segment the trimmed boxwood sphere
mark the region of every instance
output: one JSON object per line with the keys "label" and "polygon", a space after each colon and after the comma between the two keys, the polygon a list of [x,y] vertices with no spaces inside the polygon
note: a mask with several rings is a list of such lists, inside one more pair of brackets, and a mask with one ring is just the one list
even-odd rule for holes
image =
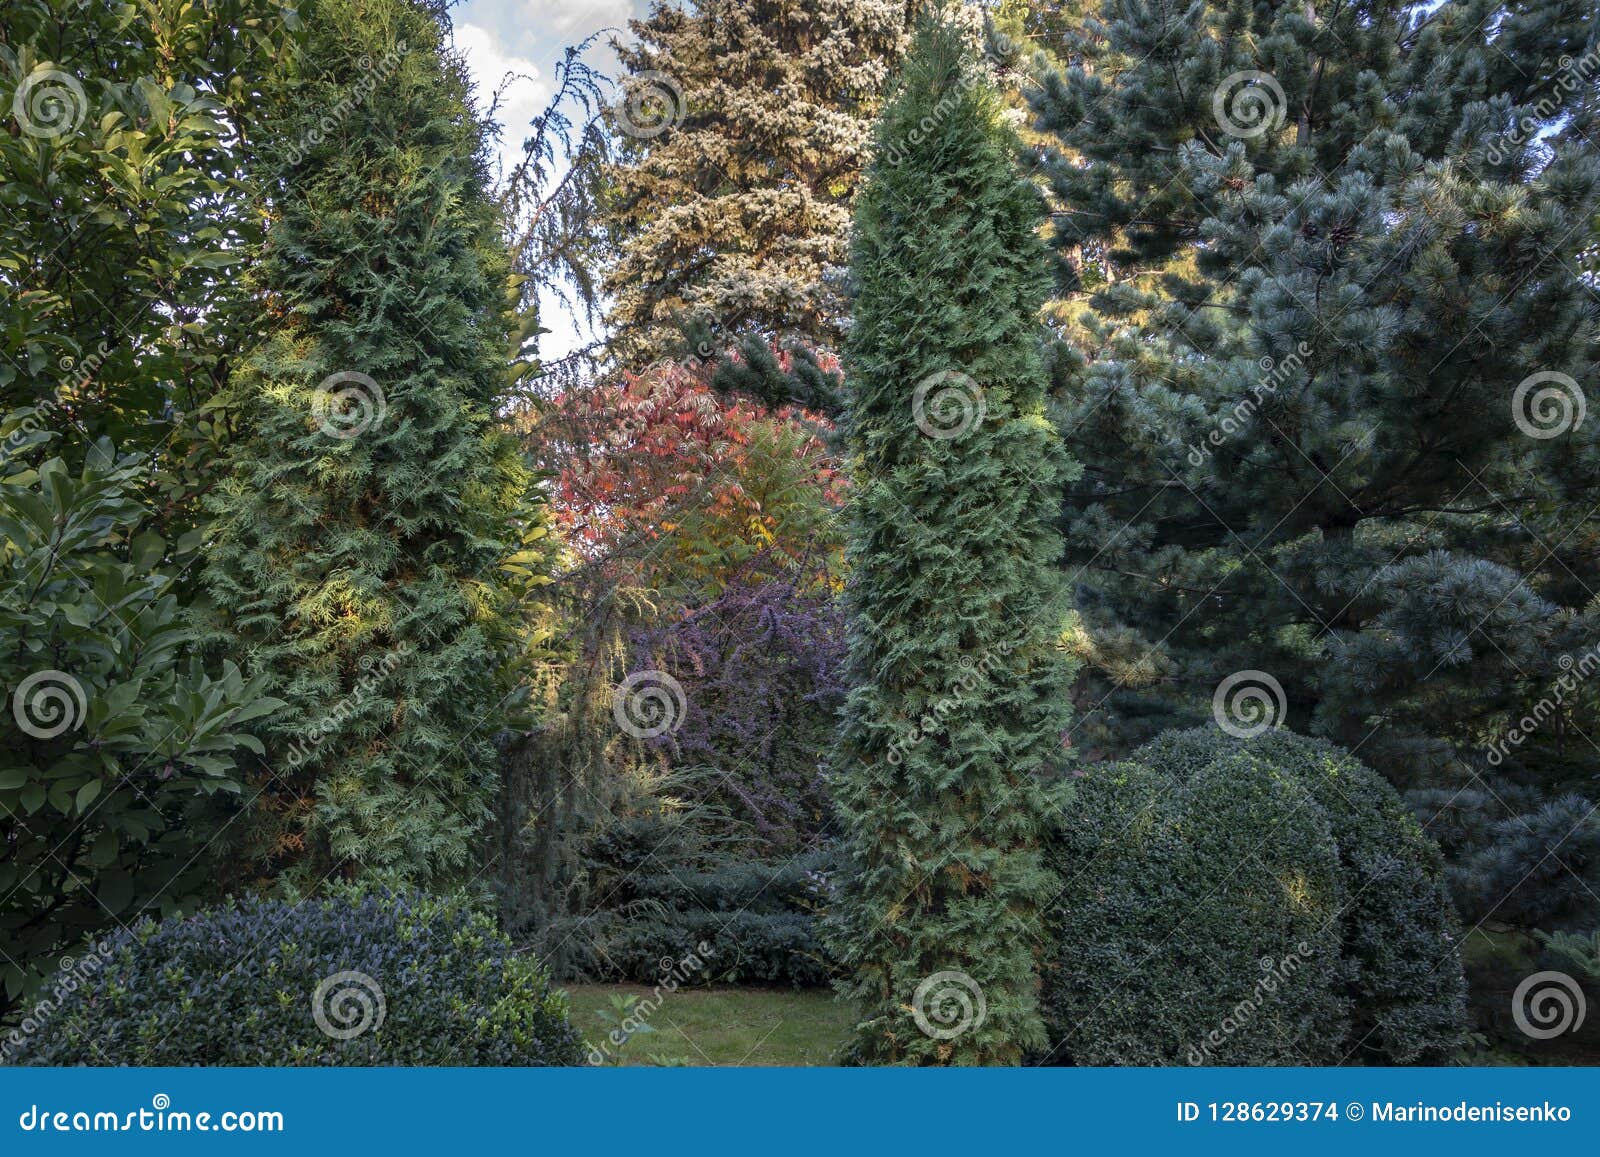
{"label": "trimmed boxwood sphere", "polygon": [[76,988],[16,1053],[17,1063],[40,1065],[464,1065],[531,1066],[580,1064],[579,1036],[569,1024],[564,995],[550,991],[546,975],[531,961],[519,960],[488,918],[457,900],[408,895],[331,896],[297,904],[280,900],[243,899],[181,919],[142,923],[111,938],[109,962]]}
{"label": "trimmed boxwood sphere", "polygon": [[[1090,769],[1056,842],[1056,867],[1070,883],[1056,910],[1060,949],[1045,979],[1058,1053],[1081,1063],[1140,1063],[1135,1057],[1160,1057],[1150,1063],[1274,1064],[1267,1058],[1401,1064],[1447,1062],[1465,1043],[1467,1018],[1458,921],[1449,899],[1441,855],[1389,784],[1344,749],[1279,729],[1245,740],[1206,728],[1165,733],[1133,754],[1129,764]],[[1298,864],[1320,880],[1332,845],[1337,902],[1323,911],[1324,934],[1337,940],[1317,969],[1330,988],[1315,1005],[1342,1009],[1337,1019],[1318,1018],[1327,1039],[1299,1041],[1297,1059],[1247,1025],[1223,1033],[1220,1047],[1173,1050],[1194,1027],[1193,1002],[1214,993],[1208,1015],[1231,1003],[1248,980],[1228,954],[1230,936],[1277,936],[1269,927],[1239,923],[1260,900],[1251,858],[1292,879]],[[1145,1006],[1128,1004],[1118,982],[1085,955],[1136,951],[1177,921],[1171,905],[1189,903],[1192,914],[1142,980]],[[1076,1017],[1098,1026],[1115,1008],[1125,1013],[1117,1025],[1133,1041],[1120,1056],[1094,1045],[1070,1047],[1083,1036]],[[1245,815],[1226,807],[1226,768],[1256,767],[1236,787],[1266,807],[1291,807],[1298,816]],[[1206,988],[1184,964],[1184,949],[1231,962],[1214,970]],[[1106,898],[1130,893],[1167,909],[1124,915]],[[1218,869],[1193,855],[1199,844],[1216,841],[1220,854],[1236,856]],[[1137,838],[1156,815],[1176,825],[1154,843]],[[1262,795],[1261,768],[1296,790]],[[1195,864],[1203,880],[1175,877],[1181,863]],[[1204,904],[1194,894],[1209,882],[1218,887]],[[1326,831],[1328,843],[1310,837],[1310,828]],[[1230,831],[1242,817],[1251,827]]]}
{"label": "trimmed boxwood sphere", "polygon": [[1338,849],[1346,902],[1340,923],[1345,966],[1342,984],[1352,1012],[1351,1038],[1344,1052],[1369,1063],[1422,1064],[1447,1062],[1466,1043],[1467,993],[1460,956],[1462,936],[1440,851],[1392,786],[1342,747],[1280,729],[1244,741],[1204,728],[1164,734],[1145,746],[1135,757],[1178,777],[1188,776],[1221,753],[1242,748],[1297,779],[1326,813]]}
{"label": "trimmed boxwood sphere", "polygon": [[1327,821],[1303,787],[1266,761],[1238,751],[1219,758],[1183,781],[1136,761],[1092,767],[1083,777],[1054,841],[1054,865],[1066,886],[1050,915],[1059,952],[1044,976],[1043,1004],[1053,1049],[1048,1062],[1093,1065],[1231,1064],[1246,1065],[1328,1063],[1345,1031],[1348,1010],[1336,990],[1339,951],[1336,916],[1343,899],[1336,848]]}

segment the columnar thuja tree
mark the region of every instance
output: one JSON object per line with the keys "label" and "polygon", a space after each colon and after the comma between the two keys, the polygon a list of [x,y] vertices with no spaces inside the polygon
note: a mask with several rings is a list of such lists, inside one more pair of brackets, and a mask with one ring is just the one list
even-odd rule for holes
{"label": "columnar thuja tree", "polygon": [[1038,315],[1046,291],[1040,197],[1016,171],[998,96],[954,29],[931,21],[919,30],[898,91],[878,127],[877,157],[857,208],[852,268],[858,294],[847,356],[847,416],[852,484],[849,695],[833,771],[850,854],[833,921],[834,943],[852,977],[843,989],[863,1008],[850,1057],[864,1063],[1014,1064],[1044,1037],[1036,1007],[1034,955],[1039,907],[1054,891],[1038,847],[1049,804],[1045,779],[1062,757],[1068,675],[1055,648],[1062,612],[1057,499],[1069,467],[1044,413]]}
{"label": "columnar thuja tree", "polygon": [[277,328],[250,361],[233,401],[244,436],[214,507],[218,522],[209,583],[226,617],[225,643],[248,668],[270,671],[276,694],[291,704],[269,730],[248,847],[261,871],[295,868],[311,879],[366,869],[425,882],[446,877],[470,864],[496,775],[492,733],[504,692],[496,676],[497,571],[515,548],[517,513],[530,479],[493,415],[507,378],[507,262],[495,208],[486,193],[481,125],[472,112],[465,68],[446,50],[440,18],[414,0],[317,0],[301,9],[309,29],[300,71],[263,146],[280,174],[266,252],[257,274],[266,324]]}

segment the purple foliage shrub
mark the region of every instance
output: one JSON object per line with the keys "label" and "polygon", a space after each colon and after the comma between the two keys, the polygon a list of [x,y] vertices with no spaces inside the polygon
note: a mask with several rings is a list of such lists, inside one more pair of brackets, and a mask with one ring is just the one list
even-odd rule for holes
{"label": "purple foliage shrub", "polygon": [[657,669],[671,675],[683,687],[685,707],[681,724],[648,742],[665,753],[675,769],[703,773],[692,777],[705,802],[720,804],[770,851],[781,852],[809,844],[829,830],[833,810],[821,764],[834,732],[836,712],[843,699],[844,622],[840,608],[829,592],[805,592],[782,580],[730,587],[716,599],[635,640],[633,665],[636,670]]}

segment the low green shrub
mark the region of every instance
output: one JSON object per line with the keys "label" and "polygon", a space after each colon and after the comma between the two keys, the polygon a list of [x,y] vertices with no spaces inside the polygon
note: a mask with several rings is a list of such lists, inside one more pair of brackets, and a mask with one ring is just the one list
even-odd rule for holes
{"label": "low green shrub", "polygon": [[566,932],[583,946],[572,956],[586,981],[652,984],[673,970],[674,962],[698,954],[705,963],[680,979],[683,985],[738,984],[802,988],[826,985],[832,977],[830,960],[817,938],[814,917],[796,913],[719,912],[700,909],[629,918],[610,911],[571,922]]}
{"label": "low green shrub", "polygon": [[1183,781],[1138,762],[1096,765],[1085,774],[1052,843],[1053,860],[1065,887],[1050,913],[1058,957],[1045,971],[1042,1007],[1052,1042],[1048,1062],[1099,1065],[1229,1064],[1233,1065],[1311,1064],[1331,1062],[1348,1026],[1348,1004],[1338,993],[1340,957],[1336,918],[1343,901],[1337,850],[1327,820],[1303,786],[1263,759],[1237,752],[1218,758]]}
{"label": "low green shrub", "polygon": [[718,911],[809,912],[817,906],[821,884],[831,864],[830,853],[815,850],[789,859],[773,861],[748,860],[715,862],[702,871],[660,871],[638,875],[628,883],[633,898],[654,899],[678,910],[704,909]]}
{"label": "low green shrub", "polygon": [[682,981],[687,984],[753,984],[810,987],[829,983],[833,966],[817,934],[816,912],[825,901],[829,860],[826,852],[810,852],[786,861],[718,861],[701,870],[643,873],[618,881],[603,909],[552,923],[544,932],[540,950],[562,960],[573,976],[587,980],[653,983],[675,962],[705,945],[705,964]]}
{"label": "low green shrub", "polygon": [[73,992],[14,1054],[17,1063],[40,1065],[479,1065],[510,1066],[574,1065],[583,1062],[578,1035],[568,1022],[564,995],[550,991],[546,975],[531,961],[515,956],[490,919],[452,898],[341,895],[294,904],[279,900],[243,899],[180,920],[148,921],[110,938],[109,960]]}
{"label": "low green shrub", "polygon": [[1051,1060],[1088,1064],[1251,1064],[1344,1062],[1434,1063],[1450,1059],[1465,1042],[1466,1012],[1458,929],[1439,852],[1385,781],[1340,748],[1280,730],[1242,741],[1210,728],[1163,734],[1122,763],[1090,768],[1054,839],[1055,867],[1067,885],[1052,914],[1058,954],[1045,973],[1045,1005],[1056,1049]]}
{"label": "low green shrub", "polygon": [[1339,924],[1343,956],[1342,988],[1351,1010],[1349,1052],[1370,1063],[1445,1063],[1465,1044],[1466,988],[1460,957],[1462,937],[1441,852],[1388,782],[1341,747],[1279,729],[1242,741],[1210,728],[1164,734],[1135,754],[1134,759],[1184,780],[1219,756],[1242,748],[1294,778],[1307,790],[1327,817],[1337,847],[1346,901]]}

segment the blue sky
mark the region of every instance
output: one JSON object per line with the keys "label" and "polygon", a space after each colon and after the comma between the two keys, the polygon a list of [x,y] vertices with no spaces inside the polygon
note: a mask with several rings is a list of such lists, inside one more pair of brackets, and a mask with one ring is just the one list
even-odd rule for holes
{"label": "blue sky", "polygon": [[[649,0],[464,0],[452,10],[457,43],[464,52],[478,84],[481,99],[486,101],[508,72],[522,76],[506,90],[499,119],[507,129],[502,155],[515,151],[522,138],[518,126],[526,124],[545,103],[553,89],[554,68],[566,47],[601,29],[614,28],[625,36],[627,18],[647,12]],[[557,356],[592,338],[550,301],[542,308],[543,324],[553,332],[541,337],[541,353],[547,358]],[[590,61],[609,75],[616,75],[617,61],[610,49],[603,43],[596,45]]]}

